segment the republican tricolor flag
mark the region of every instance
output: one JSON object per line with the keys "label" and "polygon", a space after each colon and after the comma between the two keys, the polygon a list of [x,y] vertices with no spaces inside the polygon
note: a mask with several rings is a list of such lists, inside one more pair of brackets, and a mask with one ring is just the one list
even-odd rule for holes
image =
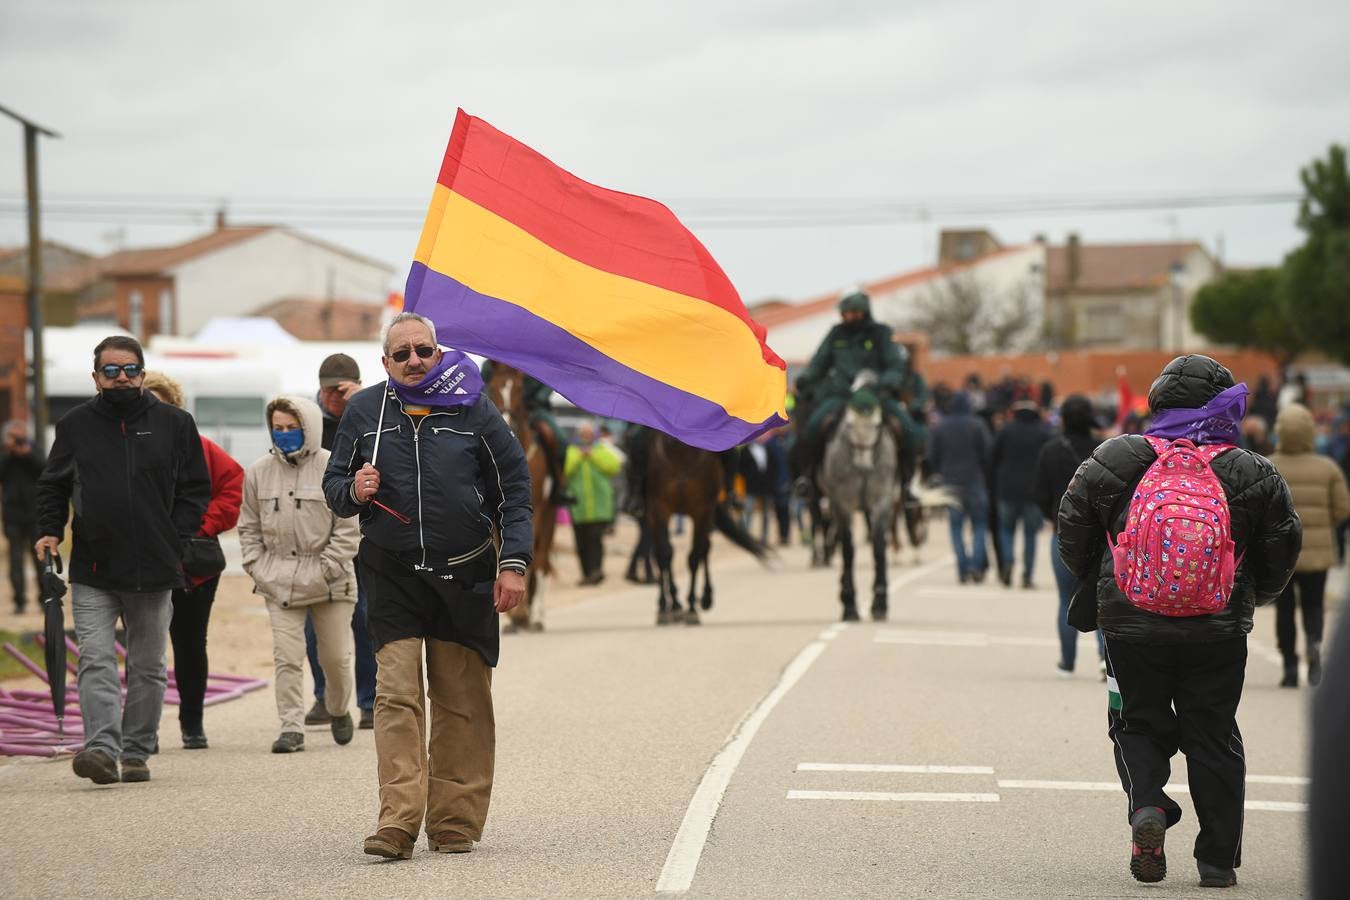
{"label": "republican tricolor flag", "polygon": [[593,414],[653,426],[691,445],[714,450],[729,448],[786,422],[786,364],[766,345],[764,329],[752,321],[732,284],[709,253],[664,204],[595,186],[569,174],[535,151],[460,110],[454,126],[407,283],[404,308],[432,318],[443,343],[522,369]]}

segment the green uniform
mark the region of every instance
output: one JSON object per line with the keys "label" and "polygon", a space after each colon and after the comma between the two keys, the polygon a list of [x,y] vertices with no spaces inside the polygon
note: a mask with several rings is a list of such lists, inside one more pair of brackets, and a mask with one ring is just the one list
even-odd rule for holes
{"label": "green uniform", "polygon": [[814,432],[848,401],[854,379],[864,370],[872,370],[878,379],[873,387],[887,416],[903,423],[907,431],[914,432],[914,422],[897,400],[908,371],[901,350],[892,339],[890,327],[874,321],[869,317],[852,324],[841,323],[833,327],[798,380],[798,388],[808,392],[815,407],[806,423],[807,432]]}

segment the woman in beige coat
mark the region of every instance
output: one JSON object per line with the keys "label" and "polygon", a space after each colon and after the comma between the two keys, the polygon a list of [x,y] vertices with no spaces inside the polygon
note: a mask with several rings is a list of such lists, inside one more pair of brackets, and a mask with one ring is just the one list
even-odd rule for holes
{"label": "woman in beige coat", "polygon": [[312,400],[284,395],[267,404],[266,415],[274,445],[269,452],[246,470],[238,529],[244,569],[255,580],[255,592],[265,597],[273,634],[276,704],[281,723],[281,736],[271,745],[274,754],[304,750],[304,718],[303,665],[305,658],[304,628],[307,614],[315,625],[320,663],[327,681],[325,704],[332,718],[331,731],[338,745],[351,741],[354,724],[349,710],[354,689],[352,616],[357,597],[353,560],[360,540],[357,520],[337,518],[326,505],[321,482],[330,452],[321,448],[322,423],[320,410]]}
{"label": "woman in beige coat", "polygon": [[1309,683],[1317,685],[1321,676],[1321,644],[1323,632],[1323,599],[1328,570],[1335,561],[1334,530],[1350,516],[1350,492],[1340,468],[1332,459],[1314,452],[1315,427],[1311,412],[1301,404],[1292,403],[1282,409],[1276,420],[1277,452],[1269,457],[1289,486],[1296,511],[1303,522],[1303,545],[1293,578],[1277,601],[1277,639],[1284,663],[1283,687],[1298,687],[1298,662],[1294,616],[1296,594],[1302,610]]}

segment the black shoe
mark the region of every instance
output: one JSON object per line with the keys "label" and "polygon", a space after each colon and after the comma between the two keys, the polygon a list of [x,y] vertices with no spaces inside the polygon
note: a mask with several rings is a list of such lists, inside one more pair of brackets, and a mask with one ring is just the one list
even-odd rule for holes
{"label": "black shoe", "polygon": [[1316,686],[1320,683],[1322,672],[1320,648],[1320,643],[1316,642],[1309,642],[1306,655],[1308,670],[1308,683],[1312,686]]}
{"label": "black shoe", "polygon": [[1000,582],[1006,587],[1011,587],[1012,581],[1012,573],[1011,566],[1005,565],[998,565],[998,577]]}
{"label": "black shoe", "polygon": [[1166,861],[1164,851],[1166,819],[1162,810],[1155,807],[1147,807],[1136,810],[1131,817],[1132,838],[1130,868],[1132,876],[1140,882],[1151,883],[1162,881],[1166,875]]}
{"label": "black shoe", "polygon": [[1024,589],[1031,589],[1034,587],[1031,574],[1025,574],[1022,579],[1021,586]]}
{"label": "black shoe", "polygon": [[151,778],[150,771],[146,762],[138,759],[127,759],[122,761],[121,782],[126,783],[133,783],[148,782]]}
{"label": "black shoe", "polygon": [[1197,860],[1197,866],[1200,877],[1200,886],[1205,887],[1216,887],[1220,888],[1236,886],[1237,882],[1235,870],[1230,867],[1213,865],[1202,860]]}
{"label": "black shoe", "polygon": [[987,573],[987,569],[982,568],[982,569],[975,570],[971,573],[971,577],[976,584],[982,584],[986,577]]}
{"label": "black shoe", "polygon": [[359,725],[357,726],[362,730],[372,730],[374,727],[374,718],[373,709],[362,709],[360,713]]}
{"label": "black shoe", "polygon": [[332,717],[328,712],[322,699],[316,699],[313,705],[305,716],[304,725],[317,725],[330,724],[332,721]]}
{"label": "black shoe", "polygon": [[73,771],[78,777],[90,779],[95,784],[103,785],[115,783],[120,779],[116,762],[111,756],[101,749],[85,749],[76,754],[72,762]]}
{"label": "black shoe", "polygon": [[193,728],[184,728],[182,731],[182,740],[183,748],[188,750],[203,749],[208,749],[208,742],[203,730],[200,726]]}
{"label": "black shoe", "polygon": [[354,733],[354,723],[351,715],[348,713],[341,716],[333,717],[330,724],[331,732],[335,741],[339,745],[346,745],[352,740]]}
{"label": "black shoe", "polygon": [[1281,688],[1297,688],[1299,684],[1298,667],[1298,656],[1285,656],[1283,668],[1284,673],[1279,685]]}
{"label": "black shoe", "polygon": [[271,753],[278,754],[300,752],[304,751],[304,734],[296,732],[283,732],[271,747]]}

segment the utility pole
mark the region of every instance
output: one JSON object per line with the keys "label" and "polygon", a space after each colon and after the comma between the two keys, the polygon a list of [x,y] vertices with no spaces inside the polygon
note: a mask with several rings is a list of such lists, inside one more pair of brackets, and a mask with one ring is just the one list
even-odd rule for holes
{"label": "utility pole", "polygon": [[57,134],[0,105],[0,113],[22,124],[24,129],[28,238],[28,317],[31,336],[31,357],[30,361],[33,399],[33,443],[40,450],[45,451],[47,412],[45,384],[45,359],[43,341],[42,279],[42,250],[38,177],[38,134],[59,138]]}

